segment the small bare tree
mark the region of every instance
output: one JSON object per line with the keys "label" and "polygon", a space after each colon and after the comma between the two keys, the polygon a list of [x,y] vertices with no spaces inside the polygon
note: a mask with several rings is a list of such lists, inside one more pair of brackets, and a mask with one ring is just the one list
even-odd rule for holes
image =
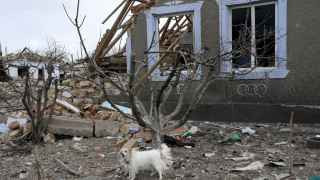
{"label": "small bare tree", "polygon": [[[60,48],[56,43],[52,42],[48,45],[48,49],[42,52],[41,55],[37,53],[29,52],[28,53],[29,58],[33,58],[34,63],[28,63],[24,65],[26,71],[21,79],[13,79],[8,82],[11,92],[6,92],[0,93],[1,94],[5,93],[7,95],[6,99],[5,99],[9,107],[10,105],[14,111],[18,111],[25,110],[31,121],[31,131],[18,139],[30,137],[33,143],[40,143],[42,140],[42,138],[47,129],[48,121],[50,119],[53,112],[56,101],[58,94],[58,80],[59,76],[56,71],[57,65],[62,63],[66,56],[64,49]],[[15,99],[20,99],[23,107],[14,108],[16,103],[10,103]],[[20,59],[21,53],[17,55],[17,59]]]}
{"label": "small bare tree", "polygon": [[[47,130],[48,122],[52,115],[58,94],[58,83],[59,75],[55,73],[55,69],[59,63],[60,63],[65,59],[66,55],[65,51],[61,48],[53,41],[48,44],[48,49],[44,53],[43,57],[45,62],[44,66],[44,70],[39,75],[37,79],[30,78],[31,73],[27,73],[27,74],[24,80],[25,83],[23,96],[22,101],[25,108],[31,120],[32,129],[31,134],[32,141],[35,143],[41,142],[43,134]],[[53,91],[53,96],[50,97],[50,91]]]}
{"label": "small bare tree", "polygon": [[[51,116],[54,107],[58,92],[58,84],[57,80],[52,76],[54,68],[52,63],[50,62],[46,65],[46,69],[48,73],[48,78],[43,77],[46,75],[41,76],[36,80],[32,79],[28,72],[24,80],[25,84],[24,87],[24,91],[22,101],[25,108],[31,120],[32,129],[31,134],[32,141],[35,143],[41,142],[43,133],[44,133],[47,127],[47,119],[44,118],[49,114]],[[50,102],[49,91],[53,85],[54,87],[54,97],[50,100],[53,102]]]}

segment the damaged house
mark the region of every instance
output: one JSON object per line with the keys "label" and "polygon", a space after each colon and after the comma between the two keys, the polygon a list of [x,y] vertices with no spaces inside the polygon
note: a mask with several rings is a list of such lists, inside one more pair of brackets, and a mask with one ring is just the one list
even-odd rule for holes
{"label": "damaged house", "polygon": [[[48,76],[48,73],[46,67],[47,64],[49,60],[48,58],[40,55],[31,51],[30,49],[26,48],[24,48],[21,52],[14,54],[9,54],[3,58],[5,66],[6,67],[8,76],[13,79],[23,78],[26,74],[26,73],[30,73],[32,74],[32,78],[37,79],[42,76],[44,76],[45,80]],[[58,61],[54,66],[54,76],[58,78],[60,75]]]}
{"label": "damaged house", "polygon": [[[318,106],[320,101],[320,82],[317,77],[320,77],[320,65],[319,61],[320,49],[320,20],[318,10],[320,6],[320,1],[316,0],[305,1],[295,0],[178,0],[159,0],[155,1],[145,0],[143,4],[131,8],[131,11],[135,16],[134,22],[130,21],[123,23],[121,35],[127,33],[128,37],[126,45],[122,52],[126,55],[127,69],[131,68],[133,63],[143,59],[147,59],[149,68],[156,63],[162,62],[152,74],[152,83],[161,83],[168,74],[166,70],[171,66],[170,60],[180,58],[169,54],[163,55],[156,53],[145,53],[178,50],[187,51],[196,54],[205,52],[208,57],[231,51],[237,47],[237,41],[244,39],[248,47],[244,53],[232,53],[231,60],[218,62],[218,70],[222,78],[227,74],[232,74],[232,78],[219,80],[211,84],[198,107],[193,113],[192,119],[211,121],[252,121],[271,122],[288,121],[290,111],[295,111],[298,119],[304,122],[313,122],[320,115]],[[104,57],[112,48],[106,48],[114,44],[119,38],[111,40],[127,12],[126,8],[131,6],[128,2],[113,26],[106,34],[98,45],[96,52],[97,57]],[[176,99],[172,98],[167,107],[176,105]],[[203,70],[199,67],[199,80]]]}
{"label": "damaged house", "polygon": [[0,45],[0,81],[6,81],[8,78],[5,70],[3,61],[2,52],[1,43]]}

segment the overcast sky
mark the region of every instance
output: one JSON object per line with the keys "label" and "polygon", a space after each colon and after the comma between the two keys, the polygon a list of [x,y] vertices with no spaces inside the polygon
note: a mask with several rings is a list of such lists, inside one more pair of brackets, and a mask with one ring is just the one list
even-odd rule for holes
{"label": "overcast sky", "polygon": [[[75,53],[79,53],[79,40],[74,27],[70,24],[65,15],[62,6],[63,2],[64,3],[72,16],[74,16],[76,5],[76,0],[2,0],[0,7],[0,41],[2,44],[4,50],[6,46],[9,52],[16,51],[26,46],[30,47],[34,50],[40,50],[47,47],[48,40],[53,40],[58,41],[59,45],[64,46],[70,52]],[[87,16],[85,24],[82,29],[85,40],[90,50],[94,49],[100,35],[105,32],[106,26],[110,26],[110,24],[102,25],[101,23],[108,15],[122,0],[81,0],[81,14]]]}

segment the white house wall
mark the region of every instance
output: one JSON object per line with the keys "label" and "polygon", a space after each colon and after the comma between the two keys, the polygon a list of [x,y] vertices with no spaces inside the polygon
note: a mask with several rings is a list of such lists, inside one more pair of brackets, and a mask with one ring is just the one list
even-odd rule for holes
{"label": "white house wall", "polygon": [[17,79],[18,77],[18,69],[19,68],[15,67],[12,66],[7,69],[9,69],[9,73],[8,71],[10,77],[14,79]]}
{"label": "white house wall", "polygon": [[[25,66],[30,66],[29,73],[31,73],[33,78],[36,79],[38,78],[39,73],[39,69],[43,69],[44,70],[45,78],[46,80],[48,77],[48,73],[46,69],[46,65],[43,63],[33,62],[29,62],[25,60],[20,60],[11,62],[8,64],[8,68],[9,70],[8,74],[11,78],[16,79],[19,77],[18,74],[18,67]],[[59,69],[59,65],[54,65],[54,69],[53,76],[57,78],[59,78],[60,73]]]}

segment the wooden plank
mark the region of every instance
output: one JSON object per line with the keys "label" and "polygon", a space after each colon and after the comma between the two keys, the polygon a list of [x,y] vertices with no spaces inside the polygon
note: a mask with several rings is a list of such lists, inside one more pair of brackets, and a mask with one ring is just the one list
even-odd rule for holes
{"label": "wooden plank", "polygon": [[96,50],[95,58],[96,60],[99,58],[103,57],[106,54],[103,54],[103,50],[107,47],[109,46],[109,44],[113,38],[115,34],[117,31],[118,26],[122,23],[123,17],[126,16],[129,11],[127,10],[133,5],[133,1],[132,0],[128,0],[121,12],[117,18],[115,22],[111,28],[104,36],[101,41],[98,45],[97,49]]}
{"label": "wooden plank", "polygon": [[106,55],[114,46],[121,38],[127,31],[131,26],[131,23],[127,25],[121,32],[109,45],[110,46],[107,46],[105,50],[102,52],[102,56]]}
{"label": "wooden plank", "polygon": [[109,15],[102,23],[103,24],[104,24],[114,15],[117,10],[118,12],[118,9],[128,0],[123,0]]}

